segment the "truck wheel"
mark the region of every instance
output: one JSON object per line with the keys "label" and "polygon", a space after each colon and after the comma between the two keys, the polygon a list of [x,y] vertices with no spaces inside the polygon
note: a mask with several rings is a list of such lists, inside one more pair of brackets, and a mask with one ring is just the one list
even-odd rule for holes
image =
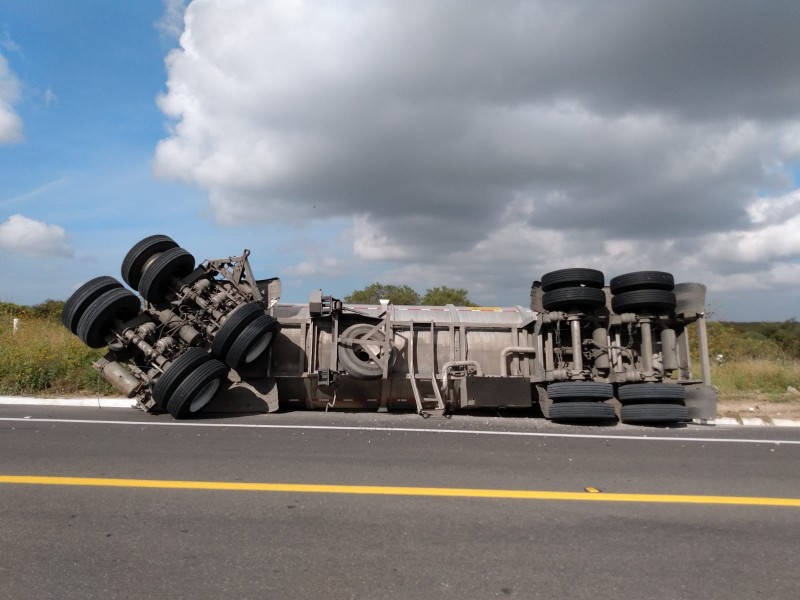
{"label": "truck wheel", "polygon": [[156,255],[161,253],[169,249],[178,247],[178,244],[171,238],[165,235],[157,234],[143,239],[133,246],[126,255],[123,261],[121,269],[121,274],[124,281],[134,290],[138,290],[138,286],[141,279],[144,268],[148,261]]}
{"label": "truck wheel", "polygon": [[594,311],[606,305],[606,297],[604,291],[600,289],[588,287],[567,287],[557,289],[544,293],[542,303],[545,310],[552,311]]}
{"label": "truck wheel", "polygon": [[[384,358],[382,354],[384,341],[384,332],[377,329],[370,338],[365,337],[372,331],[374,326],[370,324],[362,323],[350,326],[341,334],[340,338],[353,338],[364,341],[354,342],[340,339],[338,349],[338,360],[348,373],[356,378],[369,380],[383,378],[383,366],[374,360],[364,348],[367,343],[381,362]],[[386,358],[391,366],[395,356],[393,349],[390,345],[390,355]]]}
{"label": "truck wheel", "polygon": [[544,292],[566,287],[576,287],[583,286],[600,289],[604,286],[605,278],[602,272],[594,269],[582,268],[568,268],[547,273],[542,276],[541,284]]}
{"label": "truck wheel", "polygon": [[636,290],[621,293],[612,297],[612,310],[617,314],[627,313],[650,314],[669,314],[674,311],[676,304],[676,298],[674,292],[670,291],[655,289],[648,289],[646,290]]}
{"label": "truck wheel", "polygon": [[676,384],[650,383],[639,383],[620,386],[618,390],[618,399],[623,403],[634,401],[647,400],[684,400],[687,394],[684,386]]}
{"label": "truck wheel", "polygon": [[634,290],[655,289],[670,291],[674,290],[674,278],[672,274],[666,272],[656,271],[642,271],[624,274],[617,276],[611,279],[609,285],[612,294],[616,294]]}
{"label": "truck wheel", "polygon": [[260,316],[265,314],[262,308],[257,304],[252,302],[241,305],[233,310],[217,332],[212,342],[211,349],[212,354],[225,361],[228,353],[236,340],[247,326]]}
{"label": "truck wheel", "polygon": [[607,383],[583,381],[576,381],[572,382],[562,382],[552,383],[547,386],[547,391],[548,397],[554,400],[565,400],[592,399],[605,400],[613,398],[613,386]]}
{"label": "truck wheel", "polygon": [[167,401],[174,392],[177,387],[186,377],[190,373],[202,364],[212,359],[211,355],[206,351],[201,348],[195,347],[190,347],[177,357],[172,362],[158,379],[153,387],[153,398],[165,408]]}
{"label": "truck wheel", "polygon": [[681,404],[634,404],[632,405],[623,405],[620,412],[621,421],[625,423],[674,423],[688,421],[688,412],[685,406]]}
{"label": "truck wheel", "polygon": [[184,419],[202,410],[215,396],[228,370],[220,361],[212,358],[203,363],[185,377],[167,400],[167,411],[176,419]]}
{"label": "truck wheel", "polygon": [[152,303],[160,302],[168,293],[167,285],[172,277],[181,278],[191,273],[195,267],[195,259],[191,254],[182,248],[177,247],[166,250],[156,257],[145,270],[139,283],[139,291],[143,298]]}
{"label": "truck wheel", "polygon": [[616,414],[613,406],[602,402],[554,402],[549,409],[549,419],[553,421],[607,421],[616,420]]}
{"label": "truck wheel", "polygon": [[78,322],[85,311],[92,303],[104,293],[112,289],[120,289],[123,287],[121,283],[109,276],[99,276],[85,283],[74,292],[65,303],[62,313],[62,322],[66,328],[70,330],[73,334],[77,333]]}
{"label": "truck wheel", "polygon": [[280,329],[279,321],[268,315],[262,314],[249,324],[245,328],[232,344],[225,358],[226,364],[232,368],[237,370],[254,362],[267,350]]}
{"label": "truck wheel", "polygon": [[111,329],[115,318],[125,322],[138,315],[141,309],[141,302],[135,295],[126,289],[120,287],[109,290],[102,294],[87,307],[78,321],[77,332],[78,337],[88,346],[92,348],[100,348],[106,345],[105,339]]}

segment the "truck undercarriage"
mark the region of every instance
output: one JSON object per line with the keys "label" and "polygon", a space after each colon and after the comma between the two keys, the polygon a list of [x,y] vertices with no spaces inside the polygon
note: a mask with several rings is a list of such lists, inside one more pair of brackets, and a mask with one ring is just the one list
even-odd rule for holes
{"label": "truck undercarriage", "polygon": [[[175,418],[190,418],[212,403],[216,410],[232,410],[243,401],[251,410],[302,409],[342,409],[413,411],[425,416],[481,409],[539,409],[546,419],[571,422],[675,423],[715,418],[717,394],[711,386],[705,325],[705,286],[697,283],[675,283],[669,272],[641,271],[615,276],[607,285],[602,271],[580,268],[554,270],[532,284],[529,306],[483,308],[447,306],[351,305],[315,290],[306,304],[280,304],[280,279],[256,279],[249,264],[247,249],[241,255],[195,263],[194,257],[166,235],[153,235],[135,244],[122,261],[122,278],[144,301],[113,277],[96,277],[79,288],[67,301],[62,317],[65,326],[92,348],[108,347],[108,353],[93,366],[120,392],[148,412],[168,411]],[[699,377],[692,365],[699,362]]]}

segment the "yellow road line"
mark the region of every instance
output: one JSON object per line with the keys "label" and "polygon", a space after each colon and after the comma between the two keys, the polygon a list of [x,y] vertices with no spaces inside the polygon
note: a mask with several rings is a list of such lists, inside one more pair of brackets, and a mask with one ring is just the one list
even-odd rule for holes
{"label": "yellow road line", "polygon": [[504,499],[555,500],[599,502],[683,503],[694,504],[768,506],[800,507],[800,498],[743,497],[729,496],[603,493],[486,489],[377,486],[327,485],[282,483],[255,483],[98,478],[26,476],[0,476],[0,484],[17,484],[174,489],[308,493],[446,497]]}

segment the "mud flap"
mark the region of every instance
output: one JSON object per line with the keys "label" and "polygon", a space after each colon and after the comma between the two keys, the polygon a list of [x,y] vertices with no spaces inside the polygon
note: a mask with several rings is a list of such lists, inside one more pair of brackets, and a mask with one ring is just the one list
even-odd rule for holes
{"label": "mud flap", "polygon": [[715,388],[711,386],[703,384],[691,384],[685,386],[687,394],[685,401],[688,413],[688,417],[693,420],[706,421],[715,419],[717,415],[717,393]]}
{"label": "mud flap", "polygon": [[222,391],[209,403],[203,412],[214,413],[245,414],[274,412],[278,410],[278,389],[274,378],[250,378],[246,380],[233,381],[229,378],[227,389]]}

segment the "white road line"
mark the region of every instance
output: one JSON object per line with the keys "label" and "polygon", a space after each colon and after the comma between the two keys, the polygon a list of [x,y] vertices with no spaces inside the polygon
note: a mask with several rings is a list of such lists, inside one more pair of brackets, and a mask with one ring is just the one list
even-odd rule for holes
{"label": "white road line", "polygon": [[103,408],[130,408],[136,405],[135,401],[130,399],[98,397],[94,398],[40,398],[18,397],[0,397],[0,405],[19,405],[42,406],[86,407]]}
{"label": "white road line", "polygon": [[207,423],[191,421],[150,422],[101,420],[41,418],[24,418],[0,417],[0,421],[11,422],[24,422],[110,425],[191,427],[257,429],[269,429],[370,432],[390,432],[482,435],[497,436],[559,438],[647,441],[760,444],[783,445],[800,445],[800,440],[782,440],[684,437],[613,435],[500,431],[449,429],[438,429],[394,427],[342,426],[320,425],[283,425],[277,424]]}

